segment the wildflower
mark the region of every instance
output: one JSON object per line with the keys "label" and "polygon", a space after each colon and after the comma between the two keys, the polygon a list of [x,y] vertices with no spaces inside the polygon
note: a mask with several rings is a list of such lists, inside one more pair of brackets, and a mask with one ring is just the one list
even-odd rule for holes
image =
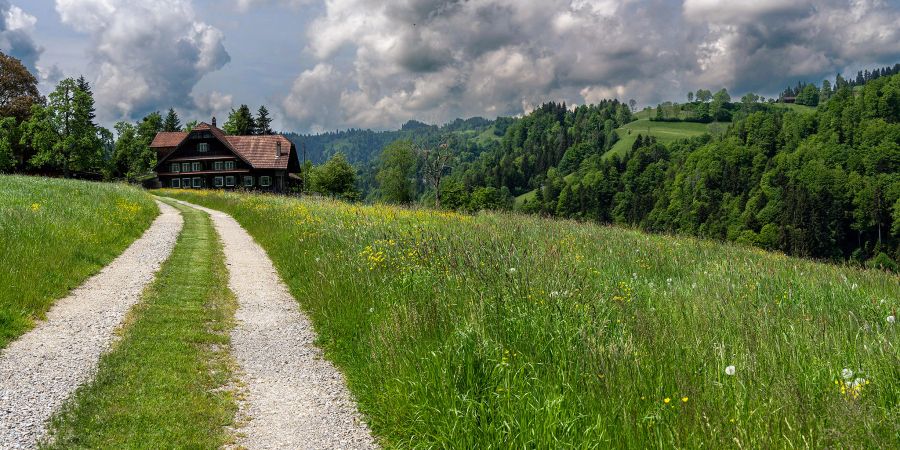
{"label": "wildflower", "polygon": [[854,374],[852,370],[848,368],[844,368],[841,372],[842,377],[846,380],[848,380],[852,378]]}
{"label": "wildflower", "polygon": [[515,267],[512,267],[508,269],[508,273],[512,275],[513,274],[515,274],[517,270],[516,269]]}
{"label": "wildflower", "polygon": [[725,374],[731,376],[735,375],[736,371],[736,369],[734,365],[730,365],[725,368]]}
{"label": "wildflower", "polygon": [[369,313],[374,313],[374,307],[370,307],[369,309]]}
{"label": "wildflower", "polygon": [[666,404],[670,403],[671,399],[668,397],[667,396],[664,400],[665,405]]}
{"label": "wildflower", "polygon": [[318,257],[316,257],[315,260],[315,262],[318,262],[316,263],[320,262],[320,258]]}
{"label": "wildflower", "polygon": [[686,395],[685,397],[681,397],[683,398],[681,399],[683,403],[689,402],[688,401],[689,399]]}
{"label": "wildflower", "polygon": [[888,315],[886,319],[888,323],[893,324],[895,323],[896,319],[897,318],[893,315]]}
{"label": "wildflower", "polygon": [[31,205],[31,209],[33,212],[37,212],[41,207],[41,204],[39,203],[32,203]]}

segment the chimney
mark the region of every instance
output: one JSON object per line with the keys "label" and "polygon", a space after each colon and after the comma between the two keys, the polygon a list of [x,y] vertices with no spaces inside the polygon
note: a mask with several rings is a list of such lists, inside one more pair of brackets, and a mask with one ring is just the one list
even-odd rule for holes
{"label": "chimney", "polygon": [[280,140],[276,142],[276,157],[278,157],[282,156],[282,144]]}
{"label": "chimney", "polygon": [[211,122],[212,127],[216,127],[216,119],[213,115]]}

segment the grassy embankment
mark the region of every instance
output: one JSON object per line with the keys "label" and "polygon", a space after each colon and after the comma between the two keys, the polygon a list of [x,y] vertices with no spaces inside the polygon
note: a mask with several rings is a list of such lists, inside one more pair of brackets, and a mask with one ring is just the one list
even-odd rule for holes
{"label": "grassy embankment", "polygon": [[174,204],[185,217],[184,227],[171,256],[163,265],[157,278],[145,293],[142,302],[131,311],[122,332],[122,339],[101,359],[95,380],[78,390],[51,424],[51,433],[55,440],[51,448],[218,448],[229,439],[224,427],[233,421],[235,406],[232,394],[220,388],[229,381],[231,372],[227,349],[236,303],[227,286],[228,277],[220,242],[209,218],[204,212]]}
{"label": "grassy embankment", "polygon": [[141,190],[123,185],[21,176],[0,176],[0,293],[0,349],[32,327],[35,319],[41,319],[51,305],[111,261],[144,232],[159,211],[151,197]]}
{"label": "grassy embankment", "polygon": [[[897,448],[900,442],[900,372],[897,325],[885,320],[900,303],[900,278],[890,274],[817,263],[751,249],[686,238],[649,235],[617,228],[504,214],[461,215],[276,197],[189,191],[162,192],[231,213],[268,252],[293,294],[312,318],[328,357],[343,370],[375,433],[389,446],[454,448],[647,447],[769,448],[778,447]],[[845,381],[843,369],[854,372]]]}

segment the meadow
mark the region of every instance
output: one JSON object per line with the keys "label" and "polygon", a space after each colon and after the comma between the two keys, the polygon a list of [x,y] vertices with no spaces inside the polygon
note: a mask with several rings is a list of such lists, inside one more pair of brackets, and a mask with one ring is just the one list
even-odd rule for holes
{"label": "meadow", "polygon": [[624,125],[616,130],[619,140],[603,156],[608,158],[615,154],[622,157],[631,149],[639,134],[643,136],[649,135],[655,137],[659,143],[667,144],[679,139],[685,139],[707,133],[714,135],[721,133],[729,124],[714,122],[709,124],[690,122],[658,122],[643,118]]}
{"label": "meadow", "polygon": [[777,447],[887,448],[900,447],[900,339],[894,319],[900,298],[900,276],[820,263],[742,247],[681,237],[650,235],[619,228],[501,213],[459,214],[446,212],[348,204],[333,201],[206,191],[165,190],[160,193],[231,213],[269,253],[283,279],[314,323],[326,354],[344,373],[370,425],[385,447],[518,448]]}
{"label": "meadow", "polygon": [[94,183],[80,181],[17,176],[0,176],[0,268],[0,349],[32,327],[35,320],[42,318],[51,305],[115,258],[148,227],[158,212],[157,206],[146,192],[125,185]]}

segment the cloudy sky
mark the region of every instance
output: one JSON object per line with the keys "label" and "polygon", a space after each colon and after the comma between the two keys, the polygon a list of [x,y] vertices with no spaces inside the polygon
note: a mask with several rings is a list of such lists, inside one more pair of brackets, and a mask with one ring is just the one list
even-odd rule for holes
{"label": "cloudy sky", "polygon": [[412,118],[436,124],[458,117],[517,115],[549,99],[578,105],[613,97],[649,106],[665,100],[683,100],[688,90],[728,88],[734,96],[753,91],[770,97],[797,80],[817,81],[835,74],[900,62],[900,0],[617,0],[0,0],[0,50],[19,58],[41,78],[41,90],[47,94],[61,77],[84,74],[94,87],[99,119],[106,124],[174,106],[184,120],[224,117],[231,108],[245,102],[254,110],[263,103],[273,112],[278,130],[317,131],[354,127],[391,129]]}

